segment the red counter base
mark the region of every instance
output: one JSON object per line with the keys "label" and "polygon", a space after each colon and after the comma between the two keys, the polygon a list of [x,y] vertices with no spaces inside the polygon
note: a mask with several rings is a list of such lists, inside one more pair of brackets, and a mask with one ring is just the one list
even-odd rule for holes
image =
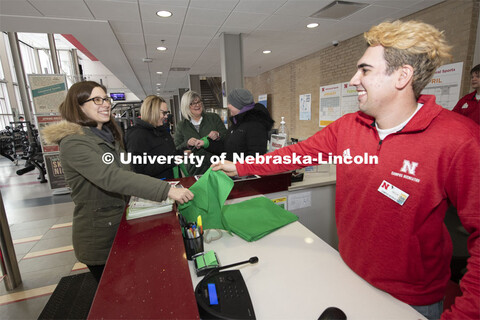
{"label": "red counter base", "polygon": [[[127,221],[123,218],[118,231],[88,317],[90,319],[199,319],[198,311],[178,220],[174,211],[164,214]],[[259,194],[264,194],[287,190],[290,183],[290,173],[264,177],[260,179],[236,182],[229,198],[235,198]],[[196,180],[190,177],[181,179],[182,185],[189,188]]]}

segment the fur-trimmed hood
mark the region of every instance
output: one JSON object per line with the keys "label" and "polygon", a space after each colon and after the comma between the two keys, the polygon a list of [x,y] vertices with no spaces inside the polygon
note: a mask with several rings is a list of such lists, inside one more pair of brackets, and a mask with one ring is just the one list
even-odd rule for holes
{"label": "fur-trimmed hood", "polygon": [[70,122],[64,120],[59,122],[49,125],[42,130],[41,131],[43,139],[49,144],[59,144],[61,140],[67,136],[76,134],[79,135],[86,135],[81,125]]}

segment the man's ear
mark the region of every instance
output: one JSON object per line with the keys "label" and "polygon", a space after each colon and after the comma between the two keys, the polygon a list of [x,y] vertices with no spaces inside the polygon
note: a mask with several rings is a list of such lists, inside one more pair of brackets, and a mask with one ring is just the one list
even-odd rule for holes
{"label": "man's ear", "polygon": [[405,88],[408,84],[411,84],[413,78],[414,70],[412,66],[410,65],[402,65],[398,70],[398,77],[396,83],[396,88],[400,90]]}

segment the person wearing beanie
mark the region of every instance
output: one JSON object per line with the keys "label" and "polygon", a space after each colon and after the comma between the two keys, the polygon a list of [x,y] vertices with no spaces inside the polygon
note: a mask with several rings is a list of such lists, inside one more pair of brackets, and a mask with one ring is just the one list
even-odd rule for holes
{"label": "person wearing beanie", "polygon": [[[227,100],[228,104],[239,110],[241,110],[245,107],[247,107],[254,106],[254,100],[253,96],[250,91],[240,88],[241,89],[236,89],[232,90],[230,94],[228,95]],[[238,114],[235,109],[232,113],[232,111],[229,106],[232,116]]]}
{"label": "person wearing beanie", "polygon": [[228,106],[230,113],[231,126],[225,138],[221,143],[217,142],[211,143],[207,149],[214,153],[218,154],[225,151],[227,160],[233,160],[235,153],[239,155],[243,154],[244,158],[249,155],[254,156],[258,153],[261,155],[266,153],[267,149],[268,132],[272,129],[274,122],[265,106],[255,102],[252,93],[245,89],[239,88],[231,91],[227,98]]}

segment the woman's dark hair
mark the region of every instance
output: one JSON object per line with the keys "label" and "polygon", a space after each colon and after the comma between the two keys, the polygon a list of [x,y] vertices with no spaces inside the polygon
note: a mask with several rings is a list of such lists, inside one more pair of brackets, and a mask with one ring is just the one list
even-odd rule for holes
{"label": "woman's dark hair", "polygon": [[[98,87],[102,88],[106,92],[107,92],[106,88],[102,85],[93,81],[82,81],[74,84],[70,87],[64,100],[59,107],[62,118],[70,122],[84,126],[97,127],[97,122],[87,117],[87,116],[80,108],[90,96],[94,88]],[[116,123],[112,114],[110,114],[110,121],[109,121],[103,125],[108,127],[113,134],[114,138],[123,146],[123,142],[121,130]]]}

